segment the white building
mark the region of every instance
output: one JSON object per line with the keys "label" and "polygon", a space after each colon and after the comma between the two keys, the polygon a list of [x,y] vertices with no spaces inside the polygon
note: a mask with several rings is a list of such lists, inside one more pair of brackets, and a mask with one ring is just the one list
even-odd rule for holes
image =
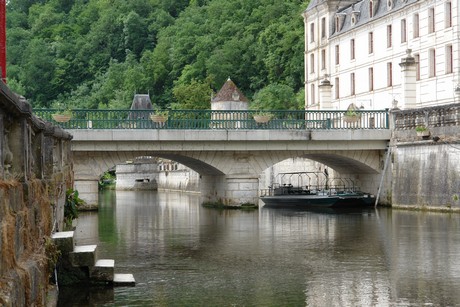
{"label": "white building", "polygon": [[460,45],[460,9],[458,0],[366,0],[358,1],[312,0],[303,14],[305,26],[305,104],[306,110],[323,109],[345,109],[352,103],[366,109],[378,109],[391,108],[393,100],[398,101],[397,107],[404,109],[454,103],[460,101],[459,71]]}

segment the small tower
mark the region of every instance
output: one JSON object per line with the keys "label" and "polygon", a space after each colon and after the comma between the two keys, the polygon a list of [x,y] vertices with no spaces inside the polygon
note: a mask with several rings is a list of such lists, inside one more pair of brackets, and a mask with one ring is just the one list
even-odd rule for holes
{"label": "small tower", "polygon": [[241,92],[230,78],[229,78],[217,94],[211,101],[212,119],[212,128],[241,128],[242,120],[247,120],[247,112],[231,112],[240,110],[244,111],[248,110],[249,102],[242,92]]}
{"label": "small tower", "polygon": [[128,118],[130,121],[129,125],[133,127],[136,126],[140,128],[150,128],[151,122],[150,124],[149,117],[151,113],[150,111],[141,111],[144,110],[152,110],[152,104],[149,95],[145,94],[136,94],[133,99],[133,101],[130,110],[141,110],[137,111],[129,112]]}
{"label": "small tower", "polygon": [[217,94],[211,101],[211,110],[248,110],[249,102],[242,92],[238,89],[234,82],[229,78],[228,79]]}
{"label": "small tower", "polygon": [[152,109],[152,104],[149,95],[143,94],[136,94],[133,99],[133,101],[130,109],[133,110],[141,110]]}

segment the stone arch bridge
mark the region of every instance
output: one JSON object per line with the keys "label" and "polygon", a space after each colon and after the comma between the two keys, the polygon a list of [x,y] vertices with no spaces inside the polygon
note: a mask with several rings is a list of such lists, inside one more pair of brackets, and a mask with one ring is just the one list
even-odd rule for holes
{"label": "stone arch bridge", "polygon": [[115,165],[140,156],[156,156],[176,161],[192,169],[201,175],[201,193],[203,202],[220,200],[227,204],[258,203],[259,177],[264,170],[280,161],[290,158],[303,157],[323,163],[341,174],[351,174],[359,176],[361,182],[367,182],[366,191],[376,191],[382,168],[385,152],[390,139],[391,131],[387,129],[308,130],[170,130],[166,129],[106,130],[77,129],[68,131],[73,135],[72,147],[76,188],[80,191],[80,196],[90,203],[97,202],[97,183],[103,172]]}

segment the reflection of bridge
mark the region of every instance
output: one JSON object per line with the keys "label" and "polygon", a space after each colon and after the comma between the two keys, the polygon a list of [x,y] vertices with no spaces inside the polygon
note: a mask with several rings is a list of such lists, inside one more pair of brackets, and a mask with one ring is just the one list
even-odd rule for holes
{"label": "reflection of bridge", "polygon": [[[123,116],[120,120],[106,118],[99,121],[87,115],[86,123],[90,121],[92,129],[82,120],[75,119],[67,123],[63,124],[73,136],[72,145],[76,187],[83,198],[90,202],[96,202],[97,182],[101,174],[114,165],[139,156],[155,156],[174,160],[198,172],[201,176],[201,189],[203,200],[221,200],[229,204],[239,204],[247,202],[258,203],[259,177],[264,170],[278,162],[292,157],[305,157],[325,164],[340,173],[360,175],[361,182],[367,182],[371,190],[376,192],[384,151],[387,147],[390,136],[387,113],[383,111],[361,112],[356,123],[343,122],[344,111],[315,112],[293,111],[274,112],[272,119],[276,124],[263,126],[255,123],[250,111],[224,112],[218,117],[206,116],[191,118],[195,111],[188,114],[182,111],[175,114],[171,111],[168,120],[164,125],[153,126],[147,118]],[[199,123],[205,123],[206,128],[195,127]],[[113,124],[117,128],[100,129]],[[124,121],[126,127],[132,127],[137,129],[122,129]],[[185,128],[181,129],[174,124],[180,123]],[[318,122],[326,123],[326,126],[317,126]],[[44,118],[46,114],[35,111]]]}

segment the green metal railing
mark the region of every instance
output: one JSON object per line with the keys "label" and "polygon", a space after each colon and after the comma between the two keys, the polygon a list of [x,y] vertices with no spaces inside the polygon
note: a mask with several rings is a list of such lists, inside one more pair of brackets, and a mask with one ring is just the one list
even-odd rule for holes
{"label": "green metal railing", "polygon": [[154,122],[151,118],[154,112],[153,110],[86,110],[82,109],[72,110],[71,119],[67,122],[56,122],[53,118],[53,114],[58,113],[55,109],[35,109],[34,114],[43,119],[54,123],[65,129],[185,129],[204,130],[215,129],[227,130],[244,129],[300,130],[321,129],[389,129],[389,115],[388,110],[360,110],[352,117],[346,116],[346,111],[270,111],[270,121],[258,123],[254,118],[260,111],[243,110],[233,111],[198,110],[170,110],[166,122]]}

